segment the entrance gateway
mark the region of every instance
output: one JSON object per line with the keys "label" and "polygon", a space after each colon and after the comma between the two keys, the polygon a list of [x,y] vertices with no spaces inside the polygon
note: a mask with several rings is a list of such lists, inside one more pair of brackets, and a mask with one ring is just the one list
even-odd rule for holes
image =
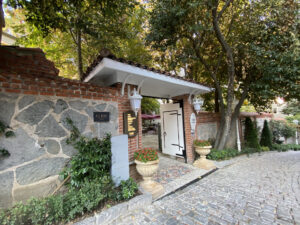
{"label": "entrance gateway", "polygon": [[[114,97],[124,100],[128,99],[128,104],[120,103],[118,108],[119,116],[118,120],[119,128],[119,134],[124,134],[123,125],[123,113],[130,110],[129,96],[135,87],[138,93],[142,96],[164,99],[173,99],[183,103],[167,104],[161,105],[162,149],[163,153],[175,156],[186,157],[186,162],[193,163],[192,135],[193,135],[190,124],[189,119],[184,119],[190,117],[193,112],[193,106],[191,102],[191,95],[210,93],[213,89],[186,78],[174,75],[168,72],[162,71],[116,57],[109,52],[105,50],[97,58],[88,68],[86,73],[83,78],[84,82],[88,82],[91,84],[95,84],[102,86],[119,87],[118,91]],[[138,132],[136,136],[128,137],[129,161],[133,162],[133,153],[137,150],[142,148],[141,143],[141,119],[138,119]],[[139,112],[138,117],[142,116]]]}

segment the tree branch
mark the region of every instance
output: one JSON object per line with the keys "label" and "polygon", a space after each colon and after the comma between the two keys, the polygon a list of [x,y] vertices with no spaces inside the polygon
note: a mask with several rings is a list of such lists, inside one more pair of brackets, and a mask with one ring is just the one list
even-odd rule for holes
{"label": "tree branch", "polygon": [[231,48],[226,41],[222,33],[221,32],[218,22],[217,15],[217,6],[212,9],[213,25],[214,30],[217,38],[222,47],[223,50],[226,54],[228,69],[228,77],[227,98],[227,113],[229,113],[230,112],[233,100],[234,82],[235,67],[234,62],[232,49]]}
{"label": "tree branch", "polygon": [[219,20],[222,16],[225,10],[230,6],[231,2],[233,2],[233,0],[227,0],[225,4],[221,10],[218,14],[217,16],[217,20]]}

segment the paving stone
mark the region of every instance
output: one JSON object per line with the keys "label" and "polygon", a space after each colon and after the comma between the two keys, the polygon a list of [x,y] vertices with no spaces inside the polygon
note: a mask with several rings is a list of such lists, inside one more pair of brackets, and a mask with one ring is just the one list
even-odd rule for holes
{"label": "paving stone", "polygon": [[[134,222],[135,224],[144,223],[144,219],[139,219],[147,216],[156,219],[157,224],[166,224],[167,222],[175,224],[193,224],[191,220],[196,224],[256,224],[260,225],[269,224],[300,224],[300,205],[298,199],[297,193],[300,170],[300,152],[294,151],[280,153],[275,152],[247,157],[240,158],[240,161],[236,160],[234,164],[223,168],[179,191],[153,203],[152,206],[142,210],[137,214],[137,218]],[[124,217],[119,221],[133,221],[128,217]]]}

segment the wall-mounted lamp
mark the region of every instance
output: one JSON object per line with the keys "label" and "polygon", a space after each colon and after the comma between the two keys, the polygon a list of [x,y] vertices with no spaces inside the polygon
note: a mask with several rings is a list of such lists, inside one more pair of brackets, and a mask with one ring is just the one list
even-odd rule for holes
{"label": "wall-mounted lamp", "polygon": [[139,110],[141,106],[141,102],[142,96],[138,94],[138,93],[134,87],[134,89],[133,94],[130,96],[129,97],[132,110],[136,113],[134,114],[137,115],[137,113]]}
{"label": "wall-mounted lamp", "polygon": [[200,111],[202,106],[203,106],[204,100],[201,98],[194,98],[193,102],[194,108],[197,113],[197,115]]}

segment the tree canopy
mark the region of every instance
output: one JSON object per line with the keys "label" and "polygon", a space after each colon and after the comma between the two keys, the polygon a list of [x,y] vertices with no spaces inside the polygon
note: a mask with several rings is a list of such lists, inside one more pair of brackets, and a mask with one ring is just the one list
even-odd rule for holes
{"label": "tree canopy", "polygon": [[257,108],[265,107],[277,96],[281,96],[287,99],[300,97],[298,85],[300,60],[299,53],[299,34],[297,30],[299,23],[297,19],[298,8],[296,2],[291,0],[287,1],[279,0],[260,1],[208,0],[199,1],[191,0],[153,0],[150,18],[150,29],[147,39],[153,48],[164,52],[174,60],[169,60],[169,64],[175,68],[184,67],[188,75],[199,81],[211,83],[215,86],[221,115],[221,125],[217,135],[215,147],[219,149],[224,148],[231,127],[233,128],[241,106],[246,98]]}
{"label": "tree canopy", "polygon": [[[145,46],[141,40],[142,37],[138,34],[142,28],[141,24],[142,22],[143,11],[136,1],[128,0],[99,0],[93,1],[89,0],[47,1],[35,0],[31,1],[21,0],[8,0],[8,5],[17,8],[23,8],[26,22],[34,27],[30,29],[36,34],[39,33],[39,38],[46,37],[51,41],[68,49],[69,54],[74,53],[70,64],[76,64],[78,73],[81,77],[86,66],[95,56],[104,47],[109,48],[114,52],[121,52],[120,55],[127,56],[141,57],[149,60],[149,55],[145,50]],[[138,54],[132,54],[133,50]]]}

